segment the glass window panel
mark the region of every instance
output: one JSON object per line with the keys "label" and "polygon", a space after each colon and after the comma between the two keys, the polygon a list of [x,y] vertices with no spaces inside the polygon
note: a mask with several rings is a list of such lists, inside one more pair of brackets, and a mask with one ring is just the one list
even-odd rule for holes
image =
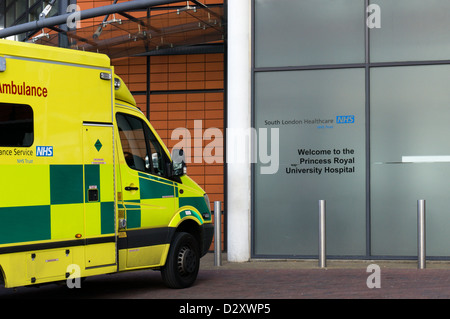
{"label": "glass window panel", "polygon": [[[254,196],[255,200],[254,211],[255,222],[254,229],[256,255],[317,255],[318,239],[318,202],[321,198],[327,201],[327,253],[334,255],[365,255],[365,227],[366,218],[365,207],[365,110],[364,69],[341,69],[335,70],[271,72],[257,73],[255,80],[255,123],[259,140],[261,136],[261,130],[266,129],[270,137],[273,128],[279,128],[279,146],[273,151],[279,151],[279,170],[274,174],[262,174],[260,169],[266,165],[259,163],[255,164]],[[265,141],[258,140],[258,150]],[[321,154],[314,153],[318,149]]]}
{"label": "glass window panel", "polygon": [[450,85],[448,78],[450,66],[425,66],[378,68],[371,70],[371,207],[372,251],[373,255],[390,256],[413,256],[417,254],[417,200],[425,199],[427,203],[427,254],[440,256],[449,255],[448,238],[448,228],[450,224],[450,215],[448,209],[450,205],[449,191],[450,167],[450,127],[447,122],[450,117]]}
{"label": "glass window panel", "polygon": [[27,0],[17,0],[15,4],[16,9],[16,19],[20,18],[26,12],[27,8]]}
{"label": "glass window panel", "polygon": [[10,26],[14,23],[15,19],[15,17],[14,6],[9,7],[9,9],[7,5],[6,9],[5,18],[5,27],[9,27]]}
{"label": "glass window panel", "polygon": [[417,256],[417,200],[426,199],[427,256],[450,256],[450,248],[448,241],[448,230],[450,223],[450,216],[448,208],[450,203],[448,196],[450,189],[448,182],[450,175],[450,163],[424,163],[420,164],[373,164],[372,169],[372,190],[371,211],[372,243],[372,256]]}
{"label": "glass window panel", "polygon": [[364,62],[364,16],[365,12],[364,1],[342,0],[280,0],[276,1],[266,0],[255,0],[255,67],[290,66],[351,63]]}
{"label": "glass window panel", "polygon": [[450,42],[446,40],[450,31],[450,1],[446,0],[429,0],[425,1],[421,0],[377,0],[372,2],[379,5],[381,10],[381,28],[375,28],[370,30],[370,44],[371,49],[370,56],[372,62],[405,61],[434,60],[448,60],[450,55]]}
{"label": "glass window panel", "polygon": [[29,11],[29,21],[32,21],[39,20],[39,16],[43,9],[39,6],[37,6],[33,8]]}
{"label": "glass window panel", "polygon": [[146,172],[150,172],[151,171],[146,140],[145,138],[143,122],[139,119],[128,115],[117,114],[117,120],[120,137],[126,162],[130,168]]}
{"label": "glass window panel", "polygon": [[435,66],[423,66],[376,68],[371,68],[371,124],[372,162],[400,162],[403,156],[436,155],[450,155],[449,140],[447,133],[449,128],[448,121],[450,114],[450,83],[447,78],[450,73],[450,65],[439,65]]}
{"label": "glass window panel", "polygon": [[117,118],[118,128],[124,154],[125,160],[130,168],[152,174],[163,176],[167,176],[167,166],[168,160],[164,150],[155,136],[143,120],[136,117],[120,113],[118,113]]}
{"label": "glass window panel", "polygon": [[58,5],[54,5],[51,10],[48,14],[48,17],[50,17],[58,15]]}

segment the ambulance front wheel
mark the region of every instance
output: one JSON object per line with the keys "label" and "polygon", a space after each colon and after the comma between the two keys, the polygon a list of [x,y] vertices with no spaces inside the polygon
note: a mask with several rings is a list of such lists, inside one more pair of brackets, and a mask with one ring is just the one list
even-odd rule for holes
{"label": "ambulance front wheel", "polygon": [[200,252],[197,240],[191,235],[185,232],[177,232],[175,234],[170,247],[167,259],[166,264],[161,270],[162,278],[166,285],[171,288],[186,288],[192,285],[195,281],[198,274],[200,262]]}

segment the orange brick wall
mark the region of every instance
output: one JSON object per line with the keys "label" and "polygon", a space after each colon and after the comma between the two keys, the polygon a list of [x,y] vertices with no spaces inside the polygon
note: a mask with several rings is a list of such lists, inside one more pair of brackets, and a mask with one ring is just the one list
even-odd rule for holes
{"label": "orange brick wall", "polygon": [[[209,54],[150,56],[150,112],[148,116],[152,124],[170,151],[180,140],[171,140],[172,131],[179,127],[187,128],[191,135],[191,146],[194,147],[194,123],[201,123],[202,129],[200,137],[203,148],[213,141],[201,139],[206,129],[215,128],[220,129],[223,137],[224,123],[224,54]],[[203,157],[192,157],[188,167],[188,175],[196,181],[209,195],[212,211],[214,201],[222,201],[222,211],[224,206],[224,165],[222,156],[222,163],[207,163]],[[134,96],[141,110],[146,114],[147,62],[147,57],[131,57],[112,60],[116,72],[124,81]],[[114,1],[78,0],[81,10],[111,4]],[[99,17],[94,19],[82,21],[82,27],[100,23],[104,17]],[[207,5],[214,4],[222,4],[224,0],[205,0],[201,2]],[[215,147],[216,155],[223,155],[223,148]],[[214,145],[223,144],[223,140],[217,135]],[[138,17],[147,14],[134,12],[134,16]],[[155,10],[151,13],[160,14],[166,11]],[[184,6],[186,1],[175,4]],[[192,150],[192,155],[200,152]],[[196,145],[200,142],[196,140]]]}

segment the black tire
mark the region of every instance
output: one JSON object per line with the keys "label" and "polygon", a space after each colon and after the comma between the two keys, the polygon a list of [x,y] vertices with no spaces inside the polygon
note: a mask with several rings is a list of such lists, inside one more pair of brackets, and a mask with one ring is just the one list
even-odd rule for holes
{"label": "black tire", "polygon": [[163,281],[168,287],[177,289],[190,287],[196,280],[198,274],[200,263],[200,252],[198,243],[194,237],[188,233],[183,232],[175,233],[175,234],[171,244],[165,266],[161,269],[161,273]]}

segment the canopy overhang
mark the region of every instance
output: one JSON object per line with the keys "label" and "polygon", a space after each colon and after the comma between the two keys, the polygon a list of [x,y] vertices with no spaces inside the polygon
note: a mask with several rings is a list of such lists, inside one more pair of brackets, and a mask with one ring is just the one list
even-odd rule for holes
{"label": "canopy overhang", "polygon": [[[81,20],[90,17],[101,16],[106,12],[106,16],[102,24],[67,31],[58,24],[65,16],[67,21],[68,15],[58,16],[46,19],[39,24],[42,28],[42,32],[27,41],[40,44],[54,46],[60,46],[60,34],[66,35],[67,39],[66,46],[73,49],[103,53],[107,54],[111,59],[129,56],[152,54],[159,51],[166,52],[171,49],[194,46],[216,44],[223,45],[225,31],[223,6],[214,6],[208,7],[197,1],[191,1],[194,5],[189,5],[189,1],[182,1],[186,6],[178,7],[166,13],[149,15],[145,13],[145,17],[135,17],[139,14],[133,10],[149,8],[143,4],[157,5],[180,2],[176,1],[135,0],[126,2],[132,7],[123,6],[125,3],[115,4],[98,8],[80,11]],[[28,29],[24,26],[14,26],[21,32],[36,30],[36,26],[29,23]],[[0,30],[0,37],[11,36],[11,28]],[[44,27],[57,32],[44,32]]]}

